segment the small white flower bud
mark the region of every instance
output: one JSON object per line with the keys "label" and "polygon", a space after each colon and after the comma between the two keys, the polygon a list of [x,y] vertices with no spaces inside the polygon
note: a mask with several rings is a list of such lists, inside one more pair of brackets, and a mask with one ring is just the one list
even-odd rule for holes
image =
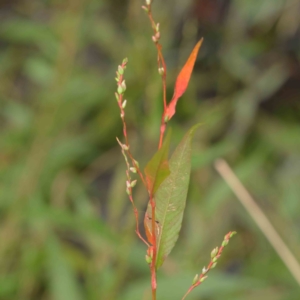
{"label": "small white flower bud", "polygon": [[211,253],[211,258],[213,259],[217,254],[219,249],[217,248],[219,247],[217,247],[213,249]]}
{"label": "small white flower bud", "polygon": [[222,243],[222,247],[224,247],[228,245],[229,241],[230,240],[224,240]]}
{"label": "small white flower bud", "polygon": [[137,181],[138,180],[133,180],[131,183],[130,187],[131,185],[131,189],[132,188],[136,185]]}
{"label": "small white flower bud", "polygon": [[124,109],[126,107],[127,101],[128,100],[124,100],[122,104],[122,108]]}
{"label": "small white flower bud", "polygon": [[123,90],[124,93],[126,90],[126,84],[124,79],[121,84],[121,86]]}
{"label": "small white flower bud", "polygon": [[164,73],[164,69],[165,68],[162,67],[158,68],[158,71],[160,75],[163,75]]}
{"label": "small white flower bud", "polygon": [[193,285],[197,282],[199,277],[197,273],[194,278],[192,283]]}
{"label": "small white flower bud", "polygon": [[119,95],[122,94],[124,93],[122,92],[124,92],[122,87],[120,84],[117,89],[117,91]]}
{"label": "small white flower bud", "polygon": [[159,30],[160,24],[158,22],[156,25],[156,31],[159,32]]}
{"label": "small white flower bud", "polygon": [[146,12],[147,12],[148,14],[149,10],[146,6],[142,6],[142,9]]}
{"label": "small white flower bud", "polygon": [[129,151],[129,147],[128,146],[124,144],[120,144],[123,150],[127,151],[128,149]]}
{"label": "small white flower bud", "polygon": [[152,260],[152,257],[148,255],[146,255],[145,258],[147,263],[150,264],[151,264]]}
{"label": "small white flower bud", "polygon": [[137,171],[135,167],[130,167],[130,171],[134,173],[138,172]]}
{"label": "small white flower bud", "polygon": [[118,68],[118,73],[121,75],[123,75],[124,71],[123,67],[119,65]]}

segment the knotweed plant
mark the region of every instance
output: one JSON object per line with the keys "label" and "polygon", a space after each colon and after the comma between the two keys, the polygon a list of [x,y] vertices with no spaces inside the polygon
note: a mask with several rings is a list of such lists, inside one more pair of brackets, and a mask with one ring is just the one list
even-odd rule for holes
{"label": "knotweed plant", "polygon": [[[125,58],[116,73],[117,90],[115,94],[120,111],[123,128],[124,141],[122,142],[117,138],[119,144],[126,163],[126,192],[132,204],[136,222],[136,234],[147,247],[146,256],[146,261],[149,265],[151,274],[152,300],[156,300],[156,292],[157,288],[156,273],[172,250],[177,240],[181,227],[188,189],[191,167],[191,145],[194,133],[199,124],[192,127],[185,135],[169,159],[169,148],[171,137],[171,130],[165,135],[167,124],[176,112],[176,104],[187,88],[197,56],[199,50],[203,41],[203,38],[197,43],[179,74],[176,80],[172,99],[167,103],[166,90],[167,69],[160,42],[160,33],[159,24],[154,21],[152,13],[152,0],[147,0],[142,8],[147,14],[153,30],[152,40],[157,50],[158,72],[162,78],[163,96],[163,111],[160,128],[160,136],[157,151],[146,165],[143,172],[130,150],[130,146],[126,128],[125,113],[127,102],[124,98],[126,87],[124,72],[128,62]],[[142,236],[139,227],[139,215],[133,199],[132,190],[138,181],[131,178],[134,173],[138,174],[148,193],[149,200],[144,219],[146,237]],[[211,259],[208,265],[202,269],[201,274],[195,276],[191,285],[182,299],[186,299],[188,294],[205,280],[209,271],[216,266],[223,250],[235,232],[229,232],[225,236],[221,246],[213,249],[211,253]]]}

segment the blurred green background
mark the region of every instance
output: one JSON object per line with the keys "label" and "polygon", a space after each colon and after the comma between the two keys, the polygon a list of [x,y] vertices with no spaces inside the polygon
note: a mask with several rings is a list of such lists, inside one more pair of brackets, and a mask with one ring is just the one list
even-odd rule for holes
{"label": "blurred green background", "polygon": [[[115,137],[122,138],[122,126],[114,94],[116,90],[115,71],[125,56],[130,60],[125,75],[127,86],[126,117],[132,152],[143,167],[157,148],[162,107],[161,81],[156,66],[156,51],[151,39],[152,30],[139,0],[77,0],[69,1],[33,0],[27,1],[8,0],[0,2],[0,133],[0,299],[107,300],[150,300],[150,285],[149,270],[144,258],[146,248],[135,236],[133,212],[125,192],[125,164]],[[179,102],[176,115],[169,124],[173,129],[173,147],[178,143],[187,129],[195,123],[202,122],[193,145],[193,170],[183,226],[177,245],[158,274],[158,300],[181,299],[194,277],[209,261],[210,251],[222,241],[224,235],[231,230],[239,231],[226,249],[216,269],[211,272],[207,281],[192,292],[188,299],[300,300],[299,286],[251,218],[214,169],[213,164],[218,157],[225,158],[257,201],[295,255],[300,260],[300,20],[300,0],[155,0],[153,6],[154,19],[161,24],[161,40],[168,68],[168,100],[172,95],[174,82],[177,74],[198,39],[203,36],[204,40],[188,90]],[[139,183],[134,195],[142,219],[148,197]]]}

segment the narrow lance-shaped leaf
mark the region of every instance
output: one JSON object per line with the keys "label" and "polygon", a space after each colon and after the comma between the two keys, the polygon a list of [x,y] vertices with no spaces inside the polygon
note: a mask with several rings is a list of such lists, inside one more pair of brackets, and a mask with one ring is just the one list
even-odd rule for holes
{"label": "narrow lance-shaped leaf", "polygon": [[[195,125],[189,130],[175,150],[170,159],[169,164],[171,173],[160,186],[154,196],[156,204],[156,221],[158,233],[156,242],[157,246],[157,253],[156,268],[160,267],[165,259],[169,254],[177,241],[182,222],[188,189],[191,166],[191,143],[195,129],[200,125]],[[147,213],[151,218],[151,206],[148,204]]]}
{"label": "narrow lance-shaped leaf", "polygon": [[203,37],[196,45],[190,55],[187,61],[181,70],[178,76],[175,84],[174,93],[172,98],[168,106],[164,115],[164,120],[170,120],[175,113],[176,107],[177,102],[179,99],[183,94],[187,88],[190,79],[194,66],[197,56],[199,50],[202,44],[203,40]]}
{"label": "narrow lance-shaped leaf", "polygon": [[170,173],[168,162],[168,157],[170,142],[171,134],[171,130],[169,130],[164,143],[162,147],[158,150],[147,164],[144,171],[145,171],[147,187],[150,196],[154,196],[153,195],[156,191],[160,185],[166,178]]}

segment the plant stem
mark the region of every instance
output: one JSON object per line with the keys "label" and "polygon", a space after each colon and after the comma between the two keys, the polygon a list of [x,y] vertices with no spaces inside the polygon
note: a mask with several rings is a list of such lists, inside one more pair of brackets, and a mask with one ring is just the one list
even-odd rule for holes
{"label": "plant stem", "polygon": [[147,13],[152,27],[154,32],[154,36],[152,37],[156,47],[158,55],[158,69],[163,68],[163,72],[161,74],[162,79],[163,95],[163,103],[164,111],[162,115],[163,116],[162,118],[160,130],[160,136],[158,148],[160,149],[162,145],[164,134],[166,127],[166,123],[164,119],[164,115],[165,115],[167,109],[166,88],[166,84],[167,70],[165,60],[162,53],[162,46],[159,42],[160,34],[159,28],[159,24],[156,24],[153,18],[152,13],[151,4],[147,6]]}
{"label": "plant stem", "polygon": [[[152,15],[151,3],[142,8],[146,9],[154,34],[152,38],[157,50],[158,56],[157,60],[158,64],[158,70],[161,75],[162,79],[163,97],[163,103],[164,111],[162,115],[162,119],[160,129],[160,135],[158,149],[160,149],[162,145],[163,141],[164,134],[166,127],[166,123],[164,119],[165,114],[167,109],[166,88],[166,78],[167,74],[166,65],[162,52],[162,46],[159,42],[160,37],[159,24],[155,22]],[[152,260],[150,265],[151,275],[152,300],[156,300],[156,291],[157,287],[156,276],[156,263],[157,253],[156,232],[155,203],[153,196],[154,195],[150,195],[150,201],[152,212],[152,228],[153,244],[151,249],[152,253]]]}
{"label": "plant stem", "polygon": [[132,194],[131,178],[130,171],[131,167],[128,158],[129,157],[133,165],[140,177],[144,185],[147,186],[143,175],[139,168],[138,164],[132,155],[129,149],[130,148],[128,138],[126,126],[125,115],[125,109],[124,111],[125,106],[123,100],[123,94],[126,88],[125,81],[123,77],[124,70],[126,69],[127,59],[124,59],[122,64],[118,67],[117,76],[118,81],[117,84],[118,88],[122,87],[123,89],[125,87],[124,91],[116,93],[117,100],[120,110],[121,114],[120,114],[123,125],[123,133],[125,140],[125,145],[123,145],[117,137],[117,140],[122,150],[121,150],[124,157],[127,169],[126,172],[127,181],[126,184],[126,190],[131,203],[133,207],[136,223],[136,233],[141,240],[149,247],[150,246],[140,233],[139,228],[139,220],[138,211],[135,205]]}

